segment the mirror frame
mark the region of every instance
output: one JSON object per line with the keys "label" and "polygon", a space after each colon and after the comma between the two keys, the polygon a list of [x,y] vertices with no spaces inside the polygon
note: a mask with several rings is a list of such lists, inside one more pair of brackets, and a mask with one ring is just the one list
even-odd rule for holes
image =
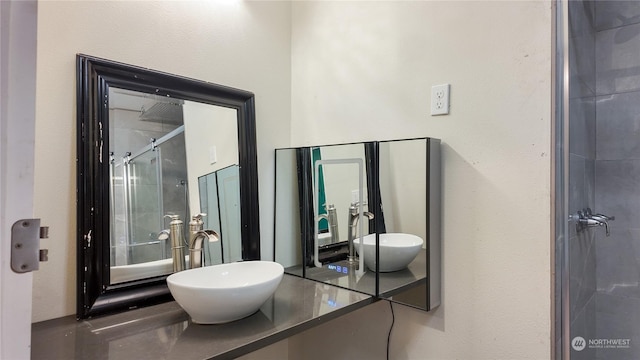
{"label": "mirror frame", "polygon": [[166,282],[167,275],[110,285],[110,240],[109,163],[105,159],[109,159],[109,122],[108,97],[110,87],[115,87],[231,108],[237,110],[240,180],[242,255],[243,260],[260,260],[260,252],[255,103],[254,93],[207,82],[81,54],[76,55],[77,96],[77,265],[77,319],[98,315],[172,300]]}

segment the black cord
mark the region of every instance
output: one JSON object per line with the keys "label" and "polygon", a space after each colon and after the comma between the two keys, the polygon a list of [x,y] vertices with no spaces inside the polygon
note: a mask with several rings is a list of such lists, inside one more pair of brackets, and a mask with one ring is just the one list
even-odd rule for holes
{"label": "black cord", "polygon": [[393,307],[393,303],[390,301],[389,301],[392,317],[392,321],[388,332],[387,343],[387,357],[386,355],[387,360],[389,360],[390,344],[390,342],[391,336],[395,321],[395,316]]}

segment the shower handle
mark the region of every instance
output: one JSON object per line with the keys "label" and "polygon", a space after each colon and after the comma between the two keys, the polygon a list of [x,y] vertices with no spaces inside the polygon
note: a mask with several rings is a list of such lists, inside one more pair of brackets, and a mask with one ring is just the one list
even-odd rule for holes
{"label": "shower handle", "polygon": [[583,229],[588,227],[603,226],[605,227],[606,237],[610,236],[610,230],[609,221],[615,220],[615,216],[609,216],[602,214],[592,214],[592,210],[589,208],[585,208],[584,210],[578,211],[576,215],[572,215],[569,220],[578,220],[578,230]]}

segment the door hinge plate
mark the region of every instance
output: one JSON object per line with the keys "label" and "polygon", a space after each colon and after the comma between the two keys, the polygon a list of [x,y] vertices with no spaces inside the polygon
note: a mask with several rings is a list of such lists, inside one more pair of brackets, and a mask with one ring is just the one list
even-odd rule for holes
{"label": "door hinge plate", "polygon": [[13,223],[11,234],[11,267],[14,272],[19,273],[24,273],[39,269],[39,261],[48,261],[48,249],[40,249],[40,238],[48,238],[48,227],[40,227],[40,219],[23,219]]}

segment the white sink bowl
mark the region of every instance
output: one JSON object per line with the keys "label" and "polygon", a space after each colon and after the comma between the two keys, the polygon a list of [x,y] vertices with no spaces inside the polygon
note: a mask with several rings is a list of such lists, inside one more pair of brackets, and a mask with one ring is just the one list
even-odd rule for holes
{"label": "white sink bowl", "polygon": [[[424,243],[423,239],[415,235],[400,233],[385,233],[380,235],[380,261],[379,272],[389,272],[398,271],[406,268],[415,258],[421,249]],[[375,272],[376,269],[375,234],[370,234],[363,237],[363,245],[364,251],[360,250],[359,238],[354,239],[354,245],[359,255],[364,257],[364,262],[367,267]]]}
{"label": "white sink bowl", "polygon": [[191,317],[194,323],[205,324],[216,324],[229,322],[243,318],[255,313],[276,290],[283,276],[284,270],[283,266],[277,263],[268,261],[246,261],[205,267],[187,270],[172,274],[166,279],[170,291],[176,301]]}

